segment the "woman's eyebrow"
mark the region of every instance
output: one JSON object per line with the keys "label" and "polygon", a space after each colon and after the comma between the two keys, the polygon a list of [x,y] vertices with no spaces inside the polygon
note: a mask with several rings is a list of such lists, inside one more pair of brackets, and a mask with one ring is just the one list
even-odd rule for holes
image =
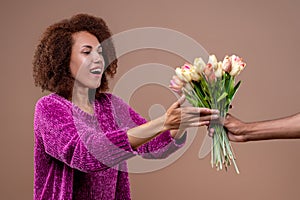
{"label": "woman's eyebrow", "polygon": [[[83,45],[82,48],[87,48],[92,49],[94,48],[90,45]],[[97,47],[95,48],[98,50],[102,50],[102,46],[100,45]]]}
{"label": "woman's eyebrow", "polygon": [[88,45],[83,45],[82,48],[88,48],[92,49],[92,46]]}

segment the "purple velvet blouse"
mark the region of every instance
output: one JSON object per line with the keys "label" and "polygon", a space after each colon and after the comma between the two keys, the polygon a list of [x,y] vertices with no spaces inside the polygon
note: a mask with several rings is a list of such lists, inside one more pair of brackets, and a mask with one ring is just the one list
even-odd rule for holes
{"label": "purple velvet blouse", "polygon": [[109,93],[103,93],[100,98],[94,101],[94,116],[83,111],[73,103],[62,97],[56,94],[51,94],[43,97],[37,102],[35,111],[34,122],[35,145],[34,148],[34,200],[69,200],[73,199],[88,200],[111,200],[115,199],[120,200],[126,200],[130,199],[130,188],[126,160],[134,156],[140,155],[144,158],[151,159],[158,159],[165,158],[184,144],[186,135],[179,140],[174,140],[170,135],[169,131],[163,133],[135,150],[131,148],[126,132],[129,129],[147,122],[121,99]]}

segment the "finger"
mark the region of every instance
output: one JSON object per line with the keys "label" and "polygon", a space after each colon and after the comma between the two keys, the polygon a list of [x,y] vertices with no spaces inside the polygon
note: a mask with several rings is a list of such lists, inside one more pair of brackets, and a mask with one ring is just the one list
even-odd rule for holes
{"label": "finger", "polygon": [[183,112],[189,114],[196,114],[200,115],[198,114],[204,115],[219,114],[219,111],[215,109],[204,108],[194,107],[185,107],[184,109],[183,107]]}
{"label": "finger", "polygon": [[228,138],[230,141],[235,142],[245,142],[245,141],[242,136],[238,136],[233,134],[234,133],[228,132],[227,131]]}
{"label": "finger", "polygon": [[198,121],[210,121],[214,124],[220,124],[219,120],[217,119],[219,119],[219,115],[215,114],[211,115],[199,116],[195,116],[195,114],[182,114],[181,119],[182,117],[182,121],[193,121],[191,122]]}
{"label": "finger", "polygon": [[182,117],[181,122],[182,123],[186,124],[200,122],[205,121],[209,121],[210,123],[214,120],[218,119],[219,116],[217,115],[209,115],[211,116],[199,117],[201,118],[197,117],[190,117],[192,116],[184,117],[186,116]]}
{"label": "finger", "polygon": [[179,105],[182,105],[184,102],[186,97],[184,96],[186,95],[182,95],[178,100],[179,101],[177,101]]}
{"label": "finger", "polygon": [[201,111],[200,111],[202,115],[209,114],[207,115],[212,114],[218,114],[221,112],[219,110],[215,109],[201,108]]}
{"label": "finger", "polygon": [[229,113],[227,113],[226,116],[226,118],[230,119],[231,117],[232,119],[232,115]]}
{"label": "finger", "polygon": [[204,126],[209,124],[209,121],[201,121],[199,122],[190,123],[189,125],[186,126],[189,127],[195,127]]}
{"label": "finger", "polygon": [[188,114],[186,115],[191,114],[201,115],[199,114],[204,111],[205,112],[209,112],[209,109],[204,108],[204,109],[197,107],[185,107],[183,108],[182,109],[182,113],[184,114]]}
{"label": "finger", "polygon": [[211,115],[200,117],[200,121],[210,121],[215,120],[219,118],[219,115],[213,114],[215,115]]}
{"label": "finger", "polygon": [[213,128],[209,128],[208,130],[208,134],[211,138],[212,136],[213,138],[214,130]]}
{"label": "finger", "polygon": [[229,120],[232,118],[232,115],[229,113],[228,112],[223,120],[223,123],[225,126],[228,125]]}
{"label": "finger", "polygon": [[169,109],[174,109],[180,107],[180,106],[185,100],[185,95],[182,95],[176,102],[171,105]]}

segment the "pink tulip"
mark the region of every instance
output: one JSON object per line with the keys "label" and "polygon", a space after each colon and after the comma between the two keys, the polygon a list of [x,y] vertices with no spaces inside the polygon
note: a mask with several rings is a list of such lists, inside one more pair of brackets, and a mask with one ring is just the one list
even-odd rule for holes
{"label": "pink tulip", "polygon": [[213,67],[211,63],[208,63],[206,66],[205,70],[204,68],[204,73],[207,77],[211,75],[212,72],[213,74]]}
{"label": "pink tulip", "polygon": [[241,71],[242,70],[243,70],[246,65],[246,63],[241,60],[243,59],[235,55],[232,55],[231,58],[231,64],[232,68],[230,72],[231,77],[232,76],[235,76],[239,74]]}
{"label": "pink tulip", "polygon": [[222,63],[222,67],[224,71],[229,73],[230,72],[232,68],[231,64],[231,60],[229,56],[227,55],[226,55]]}

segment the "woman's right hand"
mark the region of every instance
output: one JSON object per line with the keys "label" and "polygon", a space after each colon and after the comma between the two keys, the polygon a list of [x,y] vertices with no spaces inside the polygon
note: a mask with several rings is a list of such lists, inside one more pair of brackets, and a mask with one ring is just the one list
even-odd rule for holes
{"label": "woman's right hand", "polygon": [[181,107],[182,103],[186,100],[184,94],[179,100],[172,104],[165,114],[164,117],[165,117],[164,130],[185,129],[191,127],[197,127],[207,125],[209,124],[211,120],[219,119],[218,118],[219,111],[217,110],[205,108],[193,107]]}

